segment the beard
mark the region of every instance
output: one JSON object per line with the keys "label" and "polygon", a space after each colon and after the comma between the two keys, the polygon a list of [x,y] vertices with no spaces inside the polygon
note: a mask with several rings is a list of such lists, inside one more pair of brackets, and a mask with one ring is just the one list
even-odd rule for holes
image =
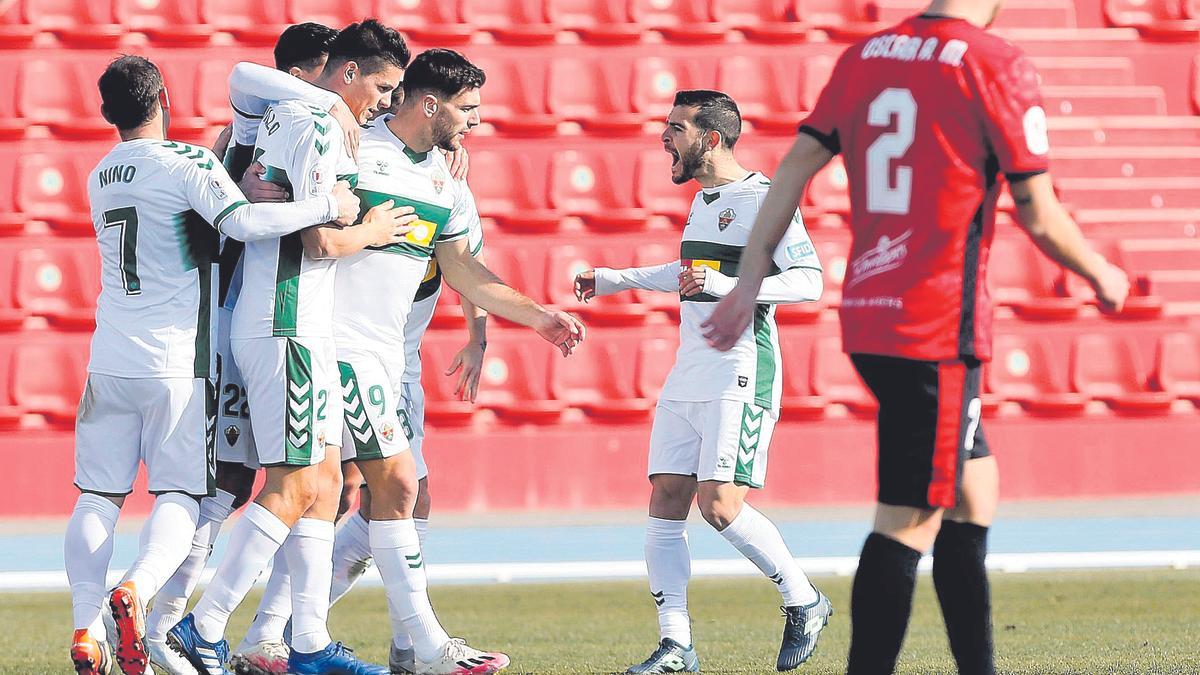
{"label": "beard", "polygon": [[702,141],[698,140],[697,142],[683,152],[679,153],[680,173],[678,177],[672,176],[673,183],[680,185],[687,183],[694,178],[696,172],[701,166],[704,152],[702,146]]}
{"label": "beard", "polygon": [[443,117],[439,117],[434,123],[433,132],[433,144],[438,147],[447,152],[455,152],[458,148],[455,142],[455,138],[457,131],[449,121]]}

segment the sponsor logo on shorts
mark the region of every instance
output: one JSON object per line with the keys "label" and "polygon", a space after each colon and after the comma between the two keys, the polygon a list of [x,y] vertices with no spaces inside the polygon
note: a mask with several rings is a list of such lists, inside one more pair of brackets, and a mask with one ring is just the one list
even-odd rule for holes
{"label": "sponsor logo on shorts", "polygon": [[748,376],[737,376],[738,386],[743,388],[748,386]]}
{"label": "sponsor logo on shorts", "polygon": [[386,423],[381,427],[380,432],[383,438],[389,442],[393,440],[395,435],[394,431],[394,427],[390,423]]}
{"label": "sponsor logo on shorts", "polygon": [[224,435],[227,442],[230,446],[235,446],[240,438],[241,432],[240,428],[236,425],[231,424],[225,428]]}

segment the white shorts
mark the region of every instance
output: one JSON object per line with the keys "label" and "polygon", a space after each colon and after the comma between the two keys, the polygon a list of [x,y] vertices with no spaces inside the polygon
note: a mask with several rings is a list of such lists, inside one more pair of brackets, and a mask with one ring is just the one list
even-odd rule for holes
{"label": "white shorts", "polygon": [[656,408],[651,435],[647,475],[664,474],[695,475],[698,481],[720,481],[761,488],[765,480],[769,444],[776,422],[776,414],[767,409],[740,401],[722,400],[699,402],[660,400]]}
{"label": "white shorts", "polygon": [[418,480],[428,477],[428,469],[423,456],[423,440],[425,436],[424,426],[425,406],[425,394],[420,380],[414,382],[404,382],[402,386],[402,407],[397,411],[403,430],[408,438],[416,468],[416,476]]}
{"label": "white shorts", "polygon": [[245,383],[240,371],[233,357],[229,337],[229,333],[232,311],[223,308],[218,310],[217,326],[217,390],[219,399],[217,413],[216,455],[218,461],[241,464],[254,469],[260,468],[255,446]]}
{"label": "white shorts", "polygon": [[140,462],[147,466],[148,488],[151,493],[180,492],[199,497],[215,494],[215,462],[214,433],[216,400],[214,387],[207,378],[124,378],[94,373],[89,375],[79,407],[76,424],[75,485],[81,490],[109,496],[122,496],[131,493]]}
{"label": "white shorts", "polygon": [[343,461],[379,459],[396,455],[409,449],[408,438],[402,427],[397,411],[401,407],[403,362],[390,364],[375,352],[344,347],[338,349],[338,360],[344,417],[341,457]]}
{"label": "white shorts", "polygon": [[337,363],[333,338],[302,338],[268,337],[231,340],[232,351],[247,388],[249,407],[254,416],[253,432],[259,464],[265,467],[282,465],[307,467],[324,461],[326,442],[335,446],[340,438],[342,410],[337,377]]}

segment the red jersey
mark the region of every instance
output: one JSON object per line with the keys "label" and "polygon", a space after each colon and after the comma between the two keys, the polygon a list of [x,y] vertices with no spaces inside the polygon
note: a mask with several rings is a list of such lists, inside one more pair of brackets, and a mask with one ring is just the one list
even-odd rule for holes
{"label": "red jersey", "polygon": [[850,353],[869,353],[923,360],[989,359],[991,355],[991,303],[985,283],[988,254],[993,235],[1000,172],[1014,179],[1046,171],[1047,131],[1035,70],[1018,48],[962,19],[921,14],[855,44],[843,53],[810,116],[800,127],[834,153],[842,153],[849,180],[853,240],[844,281],[841,317],[844,350]]}

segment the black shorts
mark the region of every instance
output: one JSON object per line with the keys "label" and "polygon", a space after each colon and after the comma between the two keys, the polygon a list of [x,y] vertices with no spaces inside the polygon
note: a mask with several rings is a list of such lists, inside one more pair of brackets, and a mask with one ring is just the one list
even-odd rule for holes
{"label": "black shorts", "polygon": [[852,354],[851,358],[859,374],[879,402],[877,434],[878,444],[878,499],[880,503],[926,509],[952,508],[958,503],[963,462],[990,454],[980,421],[980,363],[976,360],[935,362],[866,354]]}

